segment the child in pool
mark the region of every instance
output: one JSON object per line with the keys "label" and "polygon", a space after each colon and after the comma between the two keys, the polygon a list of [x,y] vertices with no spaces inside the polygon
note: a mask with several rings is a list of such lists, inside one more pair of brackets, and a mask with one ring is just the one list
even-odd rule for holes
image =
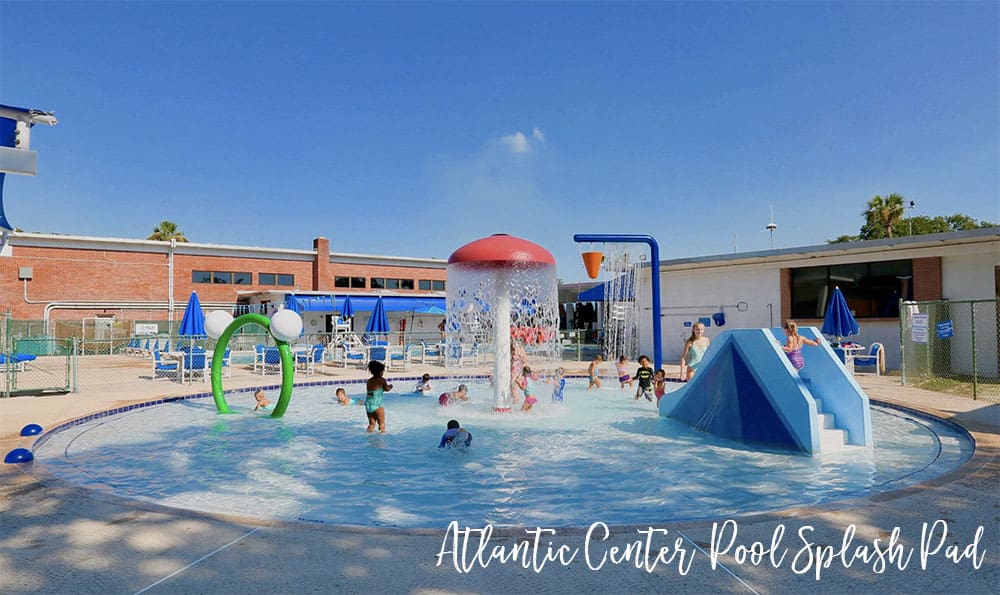
{"label": "child in pool", "polygon": [[368,421],[367,432],[373,432],[377,423],[380,433],[385,433],[384,392],[391,391],[392,386],[383,376],[385,364],[376,360],[371,360],[368,365],[368,369],[372,376],[368,380],[366,386],[366,398],[364,404]]}
{"label": "child in pool", "polygon": [[270,403],[266,398],[263,389],[258,389],[254,396],[256,401],[256,405],[253,411],[262,410],[266,410]]}
{"label": "child in pool", "polygon": [[619,358],[616,368],[620,385],[620,389],[624,390],[627,384],[630,388],[633,386],[634,380],[627,372],[628,358],[624,355]]}
{"label": "child in pool", "polygon": [[467,397],[468,390],[466,384],[460,384],[455,391],[442,393],[439,397],[439,406],[447,406],[452,404],[457,401],[468,401],[468,395]]}
{"label": "child in pool", "polygon": [[472,437],[471,433],[461,427],[457,420],[450,420],[447,424],[447,431],[443,434],[438,448],[451,447],[468,447],[472,441]]}
{"label": "child in pool", "polygon": [[342,405],[363,404],[360,399],[355,399],[348,397],[344,388],[337,388],[335,393],[339,404]]}
{"label": "child in pool", "polygon": [[654,392],[657,404],[665,393],[666,379],[666,375],[665,370],[661,368],[655,371],[653,380]]}
{"label": "child in pool", "polygon": [[692,325],[692,331],[690,336],[685,342],[680,364],[680,379],[683,381],[690,381],[693,377],[711,341],[707,337],[703,336],[705,328],[704,323],[697,322]]}
{"label": "child in pool", "polygon": [[588,372],[589,382],[587,390],[589,391],[592,388],[601,388],[601,384],[599,376],[600,372],[599,367],[603,360],[601,356],[597,355],[588,367]]}
{"label": "child in pool", "polygon": [[638,385],[635,395],[636,400],[645,397],[647,401],[652,401],[653,386],[652,388],[654,373],[647,356],[641,355],[638,360],[640,365],[635,375]]}
{"label": "child in pool", "polygon": [[803,345],[817,346],[820,344],[816,341],[799,335],[797,331],[797,323],[793,320],[787,320],[784,326],[784,331],[787,337],[786,343],[782,348],[794,368],[798,370],[804,367],[804,359],[802,353],[802,349]]}
{"label": "child in pool", "polygon": [[565,377],[564,379],[565,372],[564,368],[560,367],[555,370],[555,375],[551,381],[554,385],[551,397],[553,403],[559,403],[563,402],[563,393],[566,383]]}
{"label": "child in pool", "polygon": [[431,392],[432,390],[430,375],[425,373],[418,382],[414,390],[414,392],[418,393],[425,396]]}
{"label": "child in pool", "polygon": [[537,403],[536,390],[537,376],[532,371],[530,367],[524,366],[522,375],[521,387],[524,393],[524,401],[520,411],[530,411],[535,403]]}

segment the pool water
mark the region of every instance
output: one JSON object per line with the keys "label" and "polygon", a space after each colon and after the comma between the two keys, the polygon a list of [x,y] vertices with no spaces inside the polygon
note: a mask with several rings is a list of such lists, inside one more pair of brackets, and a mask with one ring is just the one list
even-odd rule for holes
{"label": "pool water", "polygon": [[[453,520],[467,526],[585,526],[595,522],[633,524],[707,518],[731,518],[743,514],[819,503],[911,485],[956,468],[971,456],[972,445],[966,435],[950,426],[891,409],[872,407],[874,446],[814,457],[759,451],[695,431],[681,423],[660,417],[652,404],[614,388],[586,392],[584,380],[570,380],[562,404],[554,404],[544,393],[531,413],[492,414],[492,392],[486,383],[470,383],[470,402],[441,408],[436,397],[394,392],[386,395],[387,434],[367,434],[364,407],[337,404],[333,385],[296,388],[285,417],[279,421],[252,411],[252,391],[226,395],[236,415],[218,415],[210,398],[190,399],[101,418],[46,435],[35,448],[36,463],[45,471],[70,482],[168,506],[256,517],[367,526],[443,527]],[[451,418],[458,419],[475,437],[469,449],[438,449],[439,440]],[[363,396],[363,385],[342,383],[352,397]],[[459,381],[435,380],[437,391],[454,389]]]}

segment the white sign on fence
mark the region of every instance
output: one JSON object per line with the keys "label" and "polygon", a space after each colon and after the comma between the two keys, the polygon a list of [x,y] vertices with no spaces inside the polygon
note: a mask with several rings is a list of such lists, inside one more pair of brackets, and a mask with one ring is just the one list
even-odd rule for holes
{"label": "white sign on fence", "polygon": [[154,323],[135,323],[135,334],[140,336],[149,335],[156,335],[158,332],[158,325]]}
{"label": "white sign on fence", "polygon": [[911,337],[913,342],[927,344],[929,341],[929,314],[924,314],[914,313],[912,316],[912,322]]}

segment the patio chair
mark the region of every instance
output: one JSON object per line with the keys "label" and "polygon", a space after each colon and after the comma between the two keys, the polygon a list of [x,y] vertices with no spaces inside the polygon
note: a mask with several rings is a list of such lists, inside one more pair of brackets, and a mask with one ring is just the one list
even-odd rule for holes
{"label": "patio chair", "polygon": [[402,370],[408,369],[411,359],[411,349],[418,347],[414,344],[410,344],[403,347],[389,347],[388,354],[387,368],[391,370],[395,369]]}
{"label": "patio chair", "polygon": [[194,376],[199,374],[206,378],[207,361],[205,351],[202,347],[194,346],[184,356],[184,372],[189,381],[193,381]]}
{"label": "patio chair", "polygon": [[315,371],[316,363],[322,364],[325,348],[322,344],[315,344],[308,352],[300,352],[296,354],[296,365],[297,369],[301,369],[306,373],[312,375]]}
{"label": "patio chair", "polygon": [[352,364],[363,368],[367,365],[368,357],[368,350],[362,346],[350,343],[345,343],[342,345],[343,355],[342,361],[345,368]]}
{"label": "patio chair", "polygon": [[[231,379],[232,375],[231,348],[227,347],[224,351],[221,370],[223,376]],[[205,357],[205,364],[203,376],[203,381],[208,382],[210,376],[213,358],[212,352],[206,352]]]}
{"label": "patio chair", "polygon": [[429,344],[424,341],[421,341],[422,350],[421,359],[422,364],[432,363],[437,364],[443,363],[444,348],[442,344],[438,343]]}
{"label": "patio chair", "polygon": [[369,344],[368,355],[369,361],[380,361],[387,364],[389,360],[389,345],[387,341],[377,340]]}
{"label": "patio chair", "polygon": [[[885,365],[884,346],[878,342],[873,342],[870,347],[867,354],[863,354],[850,356],[855,373],[873,373],[877,376],[885,371]],[[870,368],[870,370],[863,372],[858,370],[859,366],[866,369]]]}
{"label": "patio chair", "polygon": [[253,372],[257,373],[259,370],[262,375],[263,373],[264,363],[265,347],[264,343],[255,345],[253,368]]}
{"label": "patio chair", "polygon": [[178,362],[162,362],[160,351],[155,348],[152,353],[153,371],[153,380],[161,378],[170,378],[182,381],[180,373],[180,367]]}
{"label": "patio chair", "polygon": [[466,365],[477,365],[480,363],[479,358],[479,343],[474,343],[470,345],[466,344],[462,344],[460,348],[459,358],[459,366],[463,367]]}
{"label": "patio chair", "polygon": [[281,364],[280,353],[277,347],[267,347],[264,351],[263,365],[262,366],[261,374],[276,373],[280,372],[281,368]]}

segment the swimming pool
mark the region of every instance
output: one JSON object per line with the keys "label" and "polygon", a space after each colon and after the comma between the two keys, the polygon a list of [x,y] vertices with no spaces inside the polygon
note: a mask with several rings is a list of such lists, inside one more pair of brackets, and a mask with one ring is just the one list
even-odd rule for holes
{"label": "swimming pool", "polygon": [[[388,392],[386,402],[388,434],[367,434],[363,407],[337,405],[333,388],[344,385],[351,396],[361,396],[364,385],[344,383],[297,388],[283,420],[252,413],[252,391],[227,395],[236,415],[217,415],[211,398],[185,399],[74,424],[46,434],[35,446],[35,461],[42,471],[74,484],[172,507],[261,518],[386,527],[443,527],[453,520],[467,526],[585,526],[591,523],[632,524],[735,516],[802,505],[810,505],[912,485],[956,468],[970,457],[974,446],[964,432],[948,424],[881,407],[872,407],[875,447],[813,457],[762,452],[697,432],[684,424],[660,417],[652,405],[615,388],[586,392],[584,380],[569,381],[563,405],[552,404],[545,394],[531,413],[492,414],[492,392],[485,382],[470,383],[470,402],[441,408],[436,397]],[[470,449],[437,449],[447,421],[455,417],[475,435]],[[458,380],[435,380],[438,390],[453,389]],[[412,384],[398,381],[397,390]]]}

